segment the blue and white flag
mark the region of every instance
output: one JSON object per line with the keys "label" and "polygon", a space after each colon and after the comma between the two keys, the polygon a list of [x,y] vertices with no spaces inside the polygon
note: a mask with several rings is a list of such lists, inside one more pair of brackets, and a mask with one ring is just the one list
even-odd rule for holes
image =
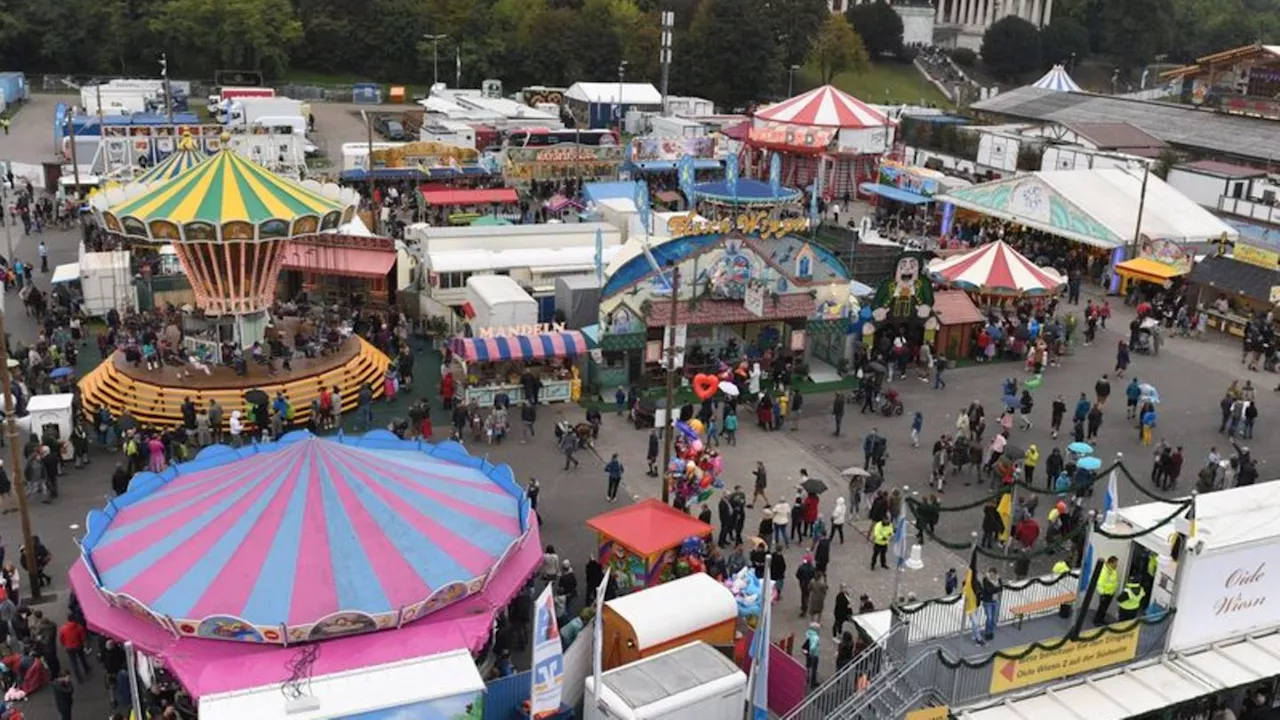
{"label": "blue and white flag", "polygon": [[739,160],[736,153],[731,153],[726,157],[725,164],[726,169],[725,174],[727,189],[730,196],[736,199],[738,186],[739,174]]}
{"label": "blue and white flag", "polygon": [[531,701],[530,716],[533,720],[555,714],[560,708],[564,679],[563,651],[555,608],[552,586],[548,584],[535,602],[535,615],[533,625],[531,683]]}
{"label": "blue and white flag", "polygon": [[768,720],[769,715],[768,704],[769,667],[771,623],[771,614],[773,590],[770,569],[771,562],[766,561],[761,598],[761,611],[750,649],[751,662],[750,690],[751,720]]}
{"label": "blue and white flag", "polygon": [[651,205],[647,181],[641,180],[636,182],[634,201],[637,209],[638,217],[644,229],[646,236],[651,232],[650,223]]}
{"label": "blue and white flag", "polygon": [[678,174],[679,186],[681,191],[689,202],[693,203],[693,195],[695,183],[695,166],[693,157],[688,154],[683,154],[678,162]]}
{"label": "blue and white flag", "polygon": [[811,225],[815,228],[820,224],[819,209],[819,199],[822,189],[823,159],[819,157],[817,167],[817,172],[811,188],[810,207],[809,212]]}
{"label": "blue and white flag", "polygon": [[1107,520],[1108,514],[1118,510],[1118,465],[1111,470],[1103,498],[1102,517],[1104,524]]}
{"label": "blue and white flag", "polygon": [[778,152],[771,153],[769,179],[770,187],[772,195],[776,198],[781,195],[781,157]]}
{"label": "blue and white flag", "polygon": [[895,523],[893,540],[895,555],[897,559],[896,567],[902,568],[905,563],[909,553],[908,534],[909,529],[906,520],[905,513],[900,513]]}
{"label": "blue and white flag", "polygon": [[598,228],[595,237],[595,242],[594,265],[596,276],[598,282],[603,282],[604,267],[603,264],[603,239],[602,230]]}

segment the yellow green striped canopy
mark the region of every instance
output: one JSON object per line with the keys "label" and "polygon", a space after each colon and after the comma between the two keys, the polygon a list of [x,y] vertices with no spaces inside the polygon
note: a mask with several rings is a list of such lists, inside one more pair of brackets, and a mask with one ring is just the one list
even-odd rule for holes
{"label": "yellow green striped canopy", "polygon": [[179,149],[135,179],[135,182],[144,183],[158,182],[172,179],[180,175],[208,158],[205,153],[197,149]]}
{"label": "yellow green striped canopy", "polygon": [[222,150],[173,179],[111,207],[103,213],[107,229],[134,237],[156,241],[232,239],[245,240],[288,237],[335,229],[354,214],[354,203],[325,196],[319,190],[275,174],[225,146]]}

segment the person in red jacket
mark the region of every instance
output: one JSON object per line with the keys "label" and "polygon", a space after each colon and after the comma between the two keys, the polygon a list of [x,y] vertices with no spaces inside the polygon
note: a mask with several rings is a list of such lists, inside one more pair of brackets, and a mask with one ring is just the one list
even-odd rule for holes
{"label": "person in red jacket", "polygon": [[68,619],[59,629],[58,634],[59,641],[66,652],[77,682],[82,683],[91,672],[87,659],[85,647],[87,639],[87,632],[84,626],[72,619]]}

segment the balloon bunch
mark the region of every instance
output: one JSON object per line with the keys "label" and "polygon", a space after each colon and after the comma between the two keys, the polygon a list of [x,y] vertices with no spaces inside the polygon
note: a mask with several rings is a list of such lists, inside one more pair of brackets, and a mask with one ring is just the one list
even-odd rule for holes
{"label": "balloon bunch", "polygon": [[677,435],[675,441],[675,452],[667,469],[676,492],[687,506],[695,502],[705,502],[716,488],[722,488],[723,459],[719,452],[705,447],[701,436],[706,431],[703,423],[695,418],[685,422],[676,422]]}
{"label": "balloon bunch", "polygon": [[[763,591],[761,579],[757,578],[752,568],[748,566],[726,580],[725,585],[732,593],[737,604],[739,617],[744,619],[759,616],[762,607],[761,596]],[[776,590],[775,597],[770,600],[776,600]]]}
{"label": "balloon bunch", "polygon": [[706,548],[706,542],[704,538],[694,536],[686,539],[678,549],[676,558],[662,569],[659,579],[664,583],[674,579],[684,577],[696,573],[706,572],[705,558]]}

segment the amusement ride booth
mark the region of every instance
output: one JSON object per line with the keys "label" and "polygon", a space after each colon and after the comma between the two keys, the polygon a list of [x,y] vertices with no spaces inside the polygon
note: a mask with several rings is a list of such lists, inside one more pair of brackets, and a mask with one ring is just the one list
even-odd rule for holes
{"label": "amusement ride booth", "polygon": [[344,399],[353,407],[361,385],[371,384],[379,395],[389,358],[362,339],[336,314],[274,316],[270,312],[285,259],[294,243],[323,242],[355,217],[358,194],[334,185],[290,181],[226,148],[168,179],[107,190],[94,197],[93,209],[107,233],[137,245],[172,246],[194,293],[194,307],[182,314],[181,324],[164,327],[153,362],[139,363],[140,348],[128,340],[80,383],[86,414],[105,406],[116,416],[127,409],[140,423],[168,427],[182,422],[181,404],[189,397],[202,408],[214,397],[227,409],[242,406],[245,392],[255,388],[273,396],[282,391],[298,412],[294,422],[307,422],[311,401],[326,387],[338,387]]}
{"label": "amusement ride booth", "polygon": [[760,177],[770,172],[766,154],[776,152],[782,156],[782,182],[793,187],[808,187],[816,182],[825,198],[855,197],[862,182],[876,182],[878,161],[892,149],[895,122],[882,112],[833,86],[826,85],[759,110],[754,115],[745,147],[746,164]]}

